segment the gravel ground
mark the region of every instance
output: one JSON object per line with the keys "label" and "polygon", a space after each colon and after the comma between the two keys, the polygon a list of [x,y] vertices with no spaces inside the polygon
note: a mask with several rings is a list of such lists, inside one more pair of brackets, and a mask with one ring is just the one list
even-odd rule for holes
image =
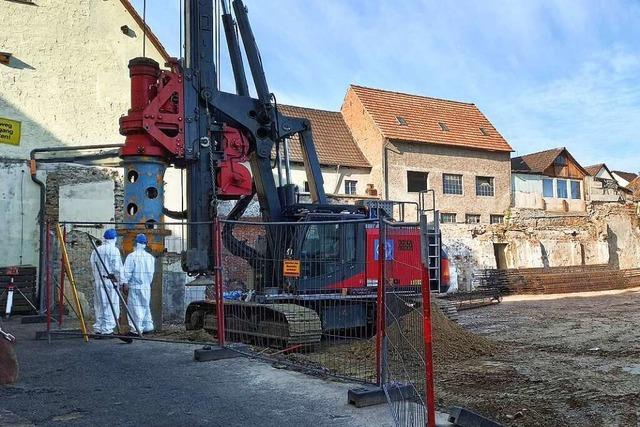
{"label": "gravel ground", "polygon": [[640,426],[640,310],[640,288],[630,290],[544,296],[522,296],[508,297],[499,305],[460,312],[460,322],[467,330],[484,336],[500,344],[500,350],[491,355],[436,365],[437,395],[442,406],[463,405],[508,425],[530,426]]}

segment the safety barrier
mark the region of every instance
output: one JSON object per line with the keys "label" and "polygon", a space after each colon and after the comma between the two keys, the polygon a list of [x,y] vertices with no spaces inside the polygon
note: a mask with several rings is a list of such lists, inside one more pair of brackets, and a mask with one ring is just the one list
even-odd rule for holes
{"label": "safety barrier", "polygon": [[[93,337],[95,332],[145,335],[145,332],[162,329],[163,324],[184,324],[184,309],[190,300],[205,298],[207,285],[184,286],[193,279],[181,271],[181,254],[165,250],[164,240],[171,237],[167,230],[184,228],[188,223],[170,222],[136,227],[132,224],[108,222],[72,221],[57,223],[46,223],[45,244],[44,285],[40,291],[43,311],[47,316],[47,334],[80,334]],[[111,243],[107,243],[103,233],[109,229],[116,229],[116,239]],[[148,241],[137,251],[135,237],[142,233]],[[114,322],[114,314],[120,321]],[[181,247],[180,242],[173,246]]]}
{"label": "safety barrier", "polygon": [[[155,330],[167,325],[167,320],[181,325],[181,336],[157,334],[151,339],[174,338],[218,343],[313,374],[378,385],[384,389],[397,425],[427,425],[432,419],[434,405],[430,346],[429,281],[421,253],[426,238],[418,225],[375,219],[280,223],[219,220],[212,223],[215,266],[212,276],[189,277],[181,271],[181,254],[157,249],[165,247],[156,237],[169,238],[162,230],[184,224],[158,224],[126,233],[126,224],[74,222],[48,224],[46,236],[45,292],[48,334],[67,333],[69,325],[75,329],[84,317],[86,330],[79,330],[86,337],[95,337],[94,331],[108,332],[114,329],[121,334],[144,332],[152,327],[145,317],[151,310]],[[138,264],[134,275],[152,283],[149,295],[130,289],[126,292],[121,285],[132,280],[126,270],[126,256],[136,243],[131,240],[139,231],[153,239],[155,257]],[[107,228],[118,228],[114,257],[107,256],[103,234]],[[109,270],[118,257],[123,266],[112,276],[100,273]],[[119,322],[111,322],[115,310]],[[233,343],[244,343],[246,347],[236,347]],[[174,238],[173,246],[183,246]],[[91,256],[97,250],[103,255]]]}
{"label": "safety barrier", "polygon": [[[223,293],[226,298],[224,314],[224,336],[226,342],[241,342],[250,344],[255,352],[296,366],[307,371],[365,382],[376,382],[375,320],[376,316],[378,265],[373,246],[378,232],[376,220],[319,222],[277,223],[230,221],[222,220],[219,227],[220,251],[220,282],[224,284]],[[205,307],[193,316],[207,329],[217,332],[220,317],[216,314],[203,315]]]}
{"label": "safety barrier", "polygon": [[429,279],[422,254],[428,241],[426,233],[418,224],[398,224],[384,221],[382,229],[385,245],[380,247],[380,257],[385,259],[382,272],[384,287],[382,306],[384,313],[384,333],[379,335],[382,345],[382,383],[397,426],[435,425],[433,371],[431,337]]}

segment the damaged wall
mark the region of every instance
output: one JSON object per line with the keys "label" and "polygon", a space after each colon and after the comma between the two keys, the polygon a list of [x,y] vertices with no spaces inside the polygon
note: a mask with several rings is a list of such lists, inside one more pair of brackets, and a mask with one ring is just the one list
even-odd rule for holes
{"label": "damaged wall", "polygon": [[622,269],[637,268],[640,263],[640,230],[635,206],[630,204],[592,203],[587,214],[552,215],[539,210],[513,210],[507,223],[492,225],[442,224],[443,243],[457,271],[458,287],[462,290],[471,288],[475,273],[480,269],[497,268],[501,251],[506,268],[553,267],[579,265],[608,264]]}

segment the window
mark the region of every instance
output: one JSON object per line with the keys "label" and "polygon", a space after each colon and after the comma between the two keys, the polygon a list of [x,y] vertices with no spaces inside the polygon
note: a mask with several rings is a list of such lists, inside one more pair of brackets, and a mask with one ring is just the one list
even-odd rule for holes
{"label": "window", "polygon": [[443,122],[440,122],[438,123],[442,131],[449,131],[449,129],[447,125]]}
{"label": "window", "polygon": [[441,213],[441,223],[455,223],[456,221],[456,214],[454,213]]}
{"label": "window", "polygon": [[557,182],[557,198],[561,198],[564,199],[568,198],[567,184],[567,180],[558,179]]}
{"label": "window", "polygon": [[407,192],[418,192],[427,190],[428,174],[427,172],[407,171]]}
{"label": "window", "polygon": [[443,174],[443,194],[450,194],[461,195],[463,194],[462,185],[462,175],[448,174]]}
{"label": "window", "polygon": [[504,215],[490,215],[490,223],[493,224],[500,224],[504,223]]}
{"label": "window", "polygon": [[567,166],[568,162],[567,163],[567,159],[564,155],[560,155],[555,159],[554,164],[557,166]]}
{"label": "window", "polygon": [[489,136],[489,135],[488,131],[484,128],[480,127],[482,128],[479,128],[481,133],[482,133],[483,136]]}
{"label": "window", "polygon": [[355,195],[356,193],[356,189],[357,181],[353,180],[345,180],[345,194],[351,195]]}
{"label": "window", "polygon": [[543,181],[543,197],[545,197],[549,198],[553,197],[554,192],[553,189],[553,180],[551,179],[544,178]]}
{"label": "window", "polygon": [[340,248],[341,229],[339,225],[335,224],[312,224],[307,230],[301,248],[300,258],[301,262],[301,275],[305,278],[311,278],[325,275],[334,272],[339,265],[338,261],[341,259]]}
{"label": "window", "polygon": [[571,198],[577,200],[581,199],[581,190],[580,181],[571,181]]}
{"label": "window", "polygon": [[407,124],[406,119],[404,117],[400,116],[396,116],[396,120],[399,125],[406,126]]}
{"label": "window", "polygon": [[476,195],[481,196],[494,196],[494,177],[476,177]]}
{"label": "window", "polygon": [[308,181],[304,181],[303,188],[304,188],[304,192],[310,192],[309,182]]}
{"label": "window", "polygon": [[466,214],[465,218],[465,222],[468,224],[476,224],[480,223],[480,218],[482,217],[478,214]]}

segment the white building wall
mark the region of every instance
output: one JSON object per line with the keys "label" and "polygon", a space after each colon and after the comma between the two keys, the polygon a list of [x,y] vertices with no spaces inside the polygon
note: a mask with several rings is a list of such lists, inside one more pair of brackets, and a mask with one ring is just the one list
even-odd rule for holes
{"label": "white building wall", "polygon": [[[540,175],[521,174],[513,173],[512,174],[513,206],[517,208],[534,209],[543,209],[549,211],[566,212],[582,212],[586,210],[584,180],[580,180],[560,178],[553,178]],[[553,197],[544,197],[543,188],[543,179],[551,179],[553,182]],[[558,179],[567,181],[567,198],[557,198]],[[577,200],[572,197],[571,181],[579,181],[580,185],[580,196]]]}
{"label": "white building wall", "polygon": [[[351,180],[356,181],[356,195],[364,197],[367,196],[366,192],[367,184],[371,183],[370,174],[370,170],[367,168],[360,169],[343,167],[334,167],[322,166],[322,172],[325,192],[328,194],[345,195],[345,180]],[[299,164],[291,164],[291,175],[292,183],[298,186],[301,192],[304,190],[304,184],[307,179],[306,173],[303,165]]]}
{"label": "white building wall", "polygon": [[[142,30],[119,0],[36,0],[36,6],[18,2],[0,1],[0,51],[12,53],[9,65],[0,65],[0,117],[21,122],[21,140],[19,146],[0,144],[0,207],[4,215],[0,230],[3,240],[0,252],[0,266],[19,263],[37,264],[38,234],[39,188],[31,181],[26,161],[32,148],[118,143],[125,141],[118,131],[118,118],[127,111],[130,101],[128,61],[142,53]],[[163,65],[164,61],[159,51],[147,39],[146,54]],[[125,36],[120,28],[123,24],[135,31],[136,37]],[[8,166],[2,159],[11,159],[12,165]],[[43,182],[46,174],[38,172]]]}

